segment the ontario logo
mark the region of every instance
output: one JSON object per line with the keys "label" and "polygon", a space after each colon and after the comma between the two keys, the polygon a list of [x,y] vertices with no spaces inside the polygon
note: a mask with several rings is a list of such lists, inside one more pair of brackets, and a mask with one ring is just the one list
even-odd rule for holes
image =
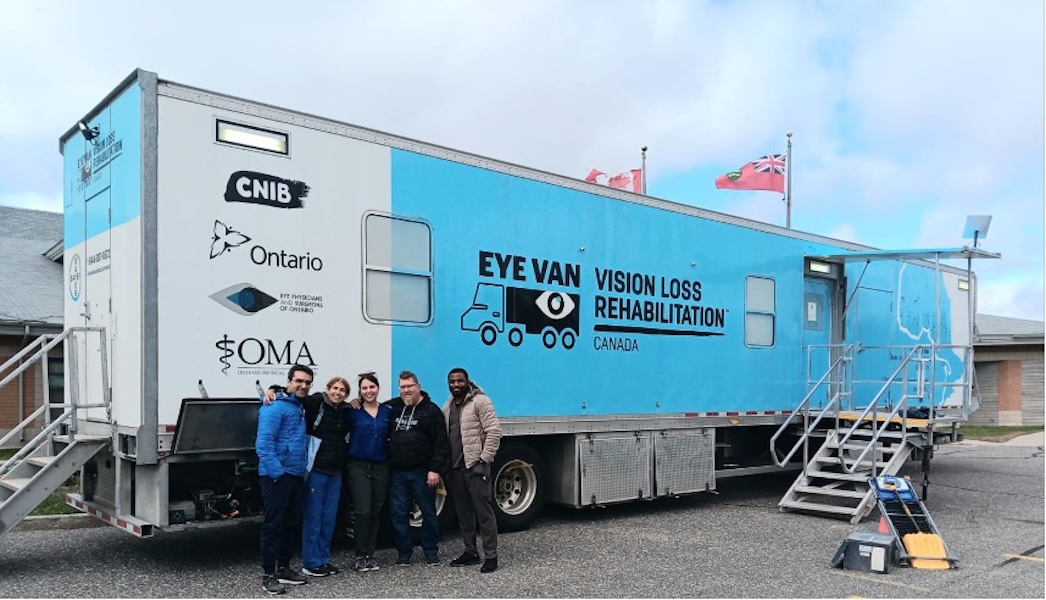
{"label": "ontario logo", "polygon": [[251,238],[228,226],[220,220],[215,220],[213,228],[212,240],[210,248],[210,259],[213,259],[226,253],[237,247],[249,242]]}
{"label": "ontario logo", "polygon": [[209,297],[225,308],[243,316],[251,316],[269,307],[278,302],[276,298],[262,291],[249,283],[239,283],[216,292]]}

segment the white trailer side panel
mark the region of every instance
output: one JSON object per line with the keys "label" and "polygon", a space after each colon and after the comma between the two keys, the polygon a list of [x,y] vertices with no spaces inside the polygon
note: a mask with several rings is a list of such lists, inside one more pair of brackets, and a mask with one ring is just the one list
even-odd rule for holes
{"label": "white trailer side panel", "polygon": [[[389,211],[391,194],[390,150],[386,147],[164,96],[161,85],[159,104],[158,208],[158,262],[159,424],[175,424],[182,398],[199,397],[199,380],[212,398],[253,396],[257,386],[285,382],[288,367],[297,362],[313,367],[319,391],[331,376],[344,375],[354,384],[359,370],[391,373],[391,332],[388,326],[367,324],[361,311],[361,223],[365,210]],[[217,121],[288,136],[288,154],[257,150],[216,141]]]}

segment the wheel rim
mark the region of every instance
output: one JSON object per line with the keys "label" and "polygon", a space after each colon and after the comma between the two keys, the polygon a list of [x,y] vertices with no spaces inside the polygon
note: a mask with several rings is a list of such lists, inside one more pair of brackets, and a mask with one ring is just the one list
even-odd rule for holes
{"label": "wheel rim", "polygon": [[533,465],[517,459],[507,462],[498,473],[495,483],[496,502],[500,510],[507,515],[518,515],[527,511],[533,504],[537,490],[537,477]]}

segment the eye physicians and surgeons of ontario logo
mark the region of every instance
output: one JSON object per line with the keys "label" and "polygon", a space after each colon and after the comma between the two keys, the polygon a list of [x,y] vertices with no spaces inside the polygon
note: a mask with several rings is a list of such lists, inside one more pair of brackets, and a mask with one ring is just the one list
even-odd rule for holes
{"label": "eye physicians and surgeons of ontario logo", "polygon": [[82,285],[82,261],[79,253],[75,253],[70,260],[68,279],[70,297],[74,302],[78,301],[81,293]]}

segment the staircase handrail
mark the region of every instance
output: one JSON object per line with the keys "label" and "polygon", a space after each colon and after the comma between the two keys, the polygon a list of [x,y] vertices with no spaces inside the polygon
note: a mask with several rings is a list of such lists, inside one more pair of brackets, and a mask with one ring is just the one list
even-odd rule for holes
{"label": "staircase handrail", "polygon": [[41,444],[49,438],[52,432],[65,423],[75,411],[71,406],[63,414],[42,430],[30,441],[23,445],[19,450],[0,466],[0,477],[18,463],[27,455],[35,450]]}
{"label": "staircase handrail", "polygon": [[22,431],[23,425],[33,421],[41,415],[48,407],[48,405],[41,405],[27,417],[17,426],[12,429],[0,439],[0,447],[2,447],[11,439],[12,439]]}
{"label": "staircase handrail", "polygon": [[[71,417],[79,410],[103,407],[109,409],[108,389],[105,389],[105,402],[98,404],[80,404],[76,402],[75,395],[69,404],[58,404],[50,403],[40,406],[27,417],[8,431],[0,440],[0,446],[25,430],[41,416],[47,414],[47,410],[56,407],[67,407],[63,414],[47,425],[31,440],[25,444],[0,466],[0,477],[12,468],[24,457],[33,452],[61,425],[71,421]],[[58,334],[43,334],[1,365],[0,372],[12,367],[38,346],[41,347],[0,381],[1,388],[46,355],[56,346],[78,332],[98,332],[104,341],[105,335],[105,327],[70,327]],[[75,422],[72,422],[69,432],[71,436],[75,436]],[[102,362],[106,361],[104,345],[102,349]]]}
{"label": "staircase handrail", "polygon": [[[873,428],[872,437],[862,451],[849,467],[847,467],[840,451],[840,463],[844,470],[850,473],[855,473],[858,467],[870,450],[874,448],[882,433],[888,428],[891,419],[899,414],[902,420],[902,435],[907,433],[907,414],[900,414],[902,408],[907,409],[909,394],[904,393],[900,400],[880,423],[878,419],[878,404],[880,399],[893,384],[897,382],[899,376],[906,368],[916,354],[921,352],[927,348],[923,345],[915,345],[902,360],[900,364],[884,383],[868,405],[856,418],[853,424],[842,437],[838,439],[837,444],[840,448],[847,443],[869,414],[875,415],[876,424]],[[920,381],[920,392],[922,392],[922,385]]]}
{"label": "staircase handrail", "polygon": [[800,403],[792,410],[788,417],[771,438],[770,442],[771,455],[777,466],[785,466],[799,448],[807,443],[811,432],[827,413],[831,407],[839,403],[841,393],[837,391],[820,411],[812,423],[808,424],[804,432],[783,459],[779,457],[776,445],[777,441],[792,423],[800,412],[808,415],[808,406],[813,395],[831,376],[839,365],[849,359],[856,344],[848,344],[820,378],[811,388]]}

